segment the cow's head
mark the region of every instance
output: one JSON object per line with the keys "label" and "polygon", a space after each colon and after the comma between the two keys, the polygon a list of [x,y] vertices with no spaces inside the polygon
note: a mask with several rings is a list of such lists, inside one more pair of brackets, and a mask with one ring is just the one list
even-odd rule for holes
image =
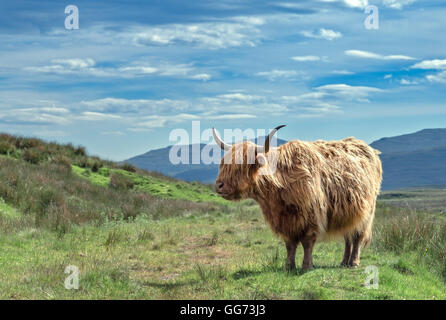
{"label": "cow's head", "polygon": [[216,142],[223,150],[227,151],[221,160],[219,172],[215,185],[215,190],[219,195],[228,200],[238,200],[248,197],[258,183],[258,175],[270,172],[270,141],[276,132],[286,125],[281,125],[272,130],[266,138],[263,146],[259,146],[250,141],[245,141],[237,143],[233,145],[226,144],[220,137],[213,127],[213,135]]}

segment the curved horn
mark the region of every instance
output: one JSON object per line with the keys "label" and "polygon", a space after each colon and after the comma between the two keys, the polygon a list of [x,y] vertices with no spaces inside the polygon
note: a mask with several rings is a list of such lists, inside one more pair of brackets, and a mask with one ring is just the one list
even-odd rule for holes
{"label": "curved horn", "polygon": [[270,142],[272,138],[278,130],[286,126],[287,125],[280,125],[272,130],[268,135],[265,140],[264,147],[258,147],[257,151],[267,153],[269,150],[270,146]]}
{"label": "curved horn", "polygon": [[213,135],[214,139],[219,146],[224,150],[228,150],[232,148],[232,146],[228,144],[227,144],[223,141],[222,140],[219,135],[217,131],[213,127]]}

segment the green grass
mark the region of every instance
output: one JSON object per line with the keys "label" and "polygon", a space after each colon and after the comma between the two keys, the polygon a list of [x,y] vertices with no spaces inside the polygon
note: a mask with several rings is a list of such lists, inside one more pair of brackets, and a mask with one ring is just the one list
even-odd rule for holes
{"label": "green grass", "polygon": [[446,217],[446,189],[438,188],[413,188],[409,189],[405,189],[392,191],[386,191],[381,193],[380,198],[381,202],[387,206],[404,208],[404,209],[412,211],[425,211],[442,214]]}
{"label": "green grass", "polygon": [[6,203],[5,202],[3,198],[0,198],[0,215],[7,218],[17,218],[21,216],[21,213],[17,210],[11,206]]}
{"label": "green grass", "polygon": [[89,169],[82,168],[78,166],[74,165],[72,167],[75,174],[86,179],[95,184],[106,187],[110,184],[110,177],[114,174],[122,175],[130,179],[134,184],[134,190],[145,192],[162,198],[173,199],[182,199],[197,202],[210,202],[224,204],[228,204],[228,201],[220,197],[208,187],[204,185],[196,183],[189,183],[181,181],[161,179],[148,174],[144,175],[140,173],[129,172],[125,170],[105,167],[98,170],[98,172],[93,172]]}
{"label": "green grass", "polygon": [[[363,253],[360,269],[340,268],[339,264],[343,250],[341,242],[322,243],[317,245],[314,252],[315,270],[304,272],[300,269],[291,273],[284,271],[285,250],[281,241],[274,237],[264,222],[258,210],[253,207],[240,206],[225,214],[178,217],[156,221],[140,217],[132,222],[118,222],[108,223],[99,227],[90,225],[76,226],[62,235],[52,231],[30,227],[9,235],[0,235],[1,254],[0,259],[0,299],[103,299],[332,299],[446,299],[446,281],[435,271],[435,266],[424,251],[409,250],[398,253],[381,248],[381,238]],[[68,290],[64,288],[65,268],[68,264],[78,266],[80,271],[79,290]],[[369,265],[377,266],[379,273],[379,289],[369,289],[364,286],[367,275],[364,268]],[[297,257],[299,264],[303,253],[300,247]]]}

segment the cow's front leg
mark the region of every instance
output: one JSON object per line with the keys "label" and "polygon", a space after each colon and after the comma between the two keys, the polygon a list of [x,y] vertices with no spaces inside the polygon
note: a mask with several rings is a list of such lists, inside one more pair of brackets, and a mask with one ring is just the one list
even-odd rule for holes
{"label": "cow's front leg", "polygon": [[302,265],[302,269],[304,270],[308,270],[313,268],[313,260],[312,253],[314,245],[316,241],[316,237],[314,236],[305,236],[301,241],[302,245],[304,249],[304,256]]}
{"label": "cow's front leg", "polygon": [[287,252],[287,258],[285,266],[285,270],[290,271],[295,269],[296,268],[295,261],[296,250],[298,243],[298,241],[292,240],[287,240],[285,241]]}

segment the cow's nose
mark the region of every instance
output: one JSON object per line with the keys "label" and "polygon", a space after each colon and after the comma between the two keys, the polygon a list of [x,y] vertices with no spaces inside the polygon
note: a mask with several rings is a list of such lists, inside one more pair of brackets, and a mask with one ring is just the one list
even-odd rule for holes
{"label": "cow's nose", "polygon": [[221,190],[223,188],[224,184],[223,182],[219,181],[217,181],[215,185],[216,190],[217,192]]}

